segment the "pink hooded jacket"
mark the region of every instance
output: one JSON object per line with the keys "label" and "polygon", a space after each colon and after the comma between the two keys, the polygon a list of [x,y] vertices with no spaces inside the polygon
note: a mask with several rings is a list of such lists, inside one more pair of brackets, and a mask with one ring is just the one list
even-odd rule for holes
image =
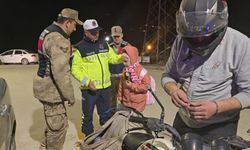
{"label": "pink hooded jacket", "polygon": [[[126,80],[125,76],[126,70],[126,66],[123,70],[122,76],[120,80],[118,94],[118,99],[124,106],[136,109],[137,111],[142,112],[145,108],[146,105],[147,89],[150,84],[150,77],[148,73],[141,79],[139,83],[138,82],[136,83],[131,81],[132,83],[130,87],[126,87],[125,84]],[[130,45],[128,45],[123,48],[130,58],[131,63],[133,66],[136,62],[138,65],[134,68],[134,72],[136,76],[140,77],[141,70],[143,69],[143,66],[139,64],[138,57],[138,52],[137,48]]]}

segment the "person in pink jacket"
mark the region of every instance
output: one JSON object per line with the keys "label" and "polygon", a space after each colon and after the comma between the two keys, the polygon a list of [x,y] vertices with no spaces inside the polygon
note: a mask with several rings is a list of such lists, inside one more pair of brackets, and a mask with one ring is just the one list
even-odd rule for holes
{"label": "person in pink jacket", "polygon": [[130,45],[128,45],[123,48],[123,54],[122,52],[124,68],[121,79],[120,80],[118,94],[118,99],[121,103],[122,104],[127,107],[132,108],[140,112],[142,112],[145,108],[146,104],[147,92],[148,88],[150,85],[150,77],[148,73],[146,73],[142,78],[141,73],[142,69],[143,71],[143,66],[139,63],[139,59],[138,52],[137,48]]}

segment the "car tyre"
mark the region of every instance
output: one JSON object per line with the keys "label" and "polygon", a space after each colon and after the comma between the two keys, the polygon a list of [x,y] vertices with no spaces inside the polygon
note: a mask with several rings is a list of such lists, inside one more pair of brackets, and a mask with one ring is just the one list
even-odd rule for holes
{"label": "car tyre", "polygon": [[29,63],[28,59],[24,58],[21,60],[21,64],[25,65],[29,64]]}

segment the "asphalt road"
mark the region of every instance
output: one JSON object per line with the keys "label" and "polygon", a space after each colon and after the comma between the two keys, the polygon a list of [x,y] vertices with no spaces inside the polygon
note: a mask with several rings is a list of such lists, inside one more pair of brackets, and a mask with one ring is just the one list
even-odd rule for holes
{"label": "asphalt road", "polygon": [[[12,102],[14,109],[17,121],[16,139],[17,145],[17,150],[34,150],[39,149],[39,143],[42,138],[43,134],[43,130],[45,126],[44,122],[44,118],[42,109],[42,105],[33,96],[32,85],[32,81],[37,69],[37,65],[29,65],[25,66],[21,65],[0,65],[0,76],[6,79],[9,86]],[[81,96],[78,81],[73,80],[75,90],[75,94],[77,101],[75,105],[67,109],[68,113],[69,121],[69,128],[67,134],[66,141],[64,145],[64,150],[70,150],[79,149],[74,145],[78,138],[80,130],[81,116]],[[162,102],[166,110],[165,117],[165,122],[171,124],[173,120],[175,114],[177,110],[171,102],[170,98],[163,90],[160,85],[160,79],[162,71],[162,67],[158,66],[146,66],[156,81],[157,89],[156,94]],[[249,127],[250,129],[250,122],[249,120],[250,110],[245,110],[241,112],[241,117],[239,125],[238,134],[244,138],[250,140],[250,136],[248,136],[246,132]],[[144,115],[154,117],[160,117],[160,108],[157,104],[151,105],[153,106],[148,106],[144,112]],[[94,117],[95,123],[94,123],[96,128],[99,128],[97,117],[98,119],[96,112]]]}

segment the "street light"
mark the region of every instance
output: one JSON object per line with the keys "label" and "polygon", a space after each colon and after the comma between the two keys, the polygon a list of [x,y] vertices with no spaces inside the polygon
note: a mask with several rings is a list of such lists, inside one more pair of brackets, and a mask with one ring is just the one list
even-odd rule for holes
{"label": "street light", "polygon": [[111,40],[109,36],[106,36],[105,39],[106,42],[110,42],[110,40]]}
{"label": "street light", "polygon": [[145,47],[145,52],[148,56],[149,55],[152,53],[153,49],[153,45],[149,44],[148,43]]}
{"label": "street light", "polygon": [[150,44],[146,46],[147,50],[151,50],[152,48],[152,46]]}

